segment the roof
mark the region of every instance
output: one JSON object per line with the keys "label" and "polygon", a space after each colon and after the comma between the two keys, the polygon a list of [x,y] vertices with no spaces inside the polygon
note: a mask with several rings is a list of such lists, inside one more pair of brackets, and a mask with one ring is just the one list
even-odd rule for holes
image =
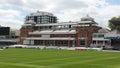
{"label": "roof", "polygon": [[94,19],[88,15],[86,15],[86,16],[81,18],[81,21],[94,21]]}
{"label": "roof", "polygon": [[101,29],[99,29],[98,32],[101,33],[107,33],[111,32],[107,29],[103,28]]}
{"label": "roof", "polygon": [[76,25],[78,23],[76,22],[71,23],[65,22],[61,23],[54,23],[42,24],[37,24],[34,26],[53,26],[66,25]]}
{"label": "roof", "polygon": [[21,26],[32,26],[32,24],[24,24]]}
{"label": "roof", "polygon": [[46,15],[53,16],[53,14],[48,12],[38,11],[33,13],[32,13],[29,15],[27,16],[37,16]]}
{"label": "roof", "polygon": [[34,24],[36,23],[32,20],[29,20],[24,22],[27,24]]}
{"label": "roof", "polygon": [[53,23],[41,24],[37,24],[34,26],[56,26],[69,25],[74,25],[87,24],[98,24],[96,22],[90,21],[81,21],[77,22],[67,22],[57,23]]}
{"label": "roof", "polygon": [[79,21],[79,24],[98,24],[96,22],[92,21]]}

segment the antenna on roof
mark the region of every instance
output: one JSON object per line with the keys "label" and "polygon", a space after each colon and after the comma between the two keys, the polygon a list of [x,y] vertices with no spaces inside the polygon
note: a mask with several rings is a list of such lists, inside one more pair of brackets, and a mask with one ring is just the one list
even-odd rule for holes
{"label": "antenna on roof", "polygon": [[89,14],[85,15],[88,17],[89,17]]}

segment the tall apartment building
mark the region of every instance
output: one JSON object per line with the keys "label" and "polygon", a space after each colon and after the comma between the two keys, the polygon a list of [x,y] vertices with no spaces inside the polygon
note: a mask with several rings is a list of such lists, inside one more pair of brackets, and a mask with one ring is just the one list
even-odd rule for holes
{"label": "tall apartment building", "polygon": [[25,21],[26,22],[31,20],[36,24],[38,24],[47,23],[45,24],[50,23],[56,23],[57,21],[57,17],[52,14],[53,13],[43,12],[37,11],[36,13],[32,13],[26,16]]}
{"label": "tall apartment building", "polygon": [[47,46],[60,46],[77,47],[90,47],[90,46],[92,43],[92,37],[93,33],[97,32],[101,27],[99,27],[95,21],[94,20],[94,19],[87,15],[86,17],[81,18],[81,20],[76,22],[57,22],[57,17],[52,14],[53,13],[43,12],[38,11],[35,13],[31,13],[30,15],[26,16],[25,21],[25,22],[22,26],[20,36],[20,44],[30,45]]}

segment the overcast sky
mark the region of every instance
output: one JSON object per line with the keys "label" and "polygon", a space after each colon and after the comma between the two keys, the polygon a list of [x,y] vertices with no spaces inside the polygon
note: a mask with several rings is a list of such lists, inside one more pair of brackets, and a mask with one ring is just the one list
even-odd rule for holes
{"label": "overcast sky", "polygon": [[93,17],[98,24],[104,28],[109,28],[107,27],[108,25],[108,20],[115,16],[120,16],[120,0],[0,0],[0,25],[4,26],[8,26],[12,28],[12,29],[16,28],[14,29],[18,29],[20,28],[23,23],[24,25],[24,20],[25,16],[33,12],[36,12],[37,10],[42,11],[53,13],[54,15],[58,17],[59,21],[60,22],[75,21],[79,21],[81,17],[83,17],[87,15],[88,13],[89,15],[89,16]]}

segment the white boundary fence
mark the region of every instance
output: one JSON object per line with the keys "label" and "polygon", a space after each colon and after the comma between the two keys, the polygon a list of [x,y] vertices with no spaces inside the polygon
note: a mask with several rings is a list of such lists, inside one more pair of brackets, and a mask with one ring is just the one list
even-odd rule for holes
{"label": "white boundary fence", "polygon": [[45,49],[58,50],[74,50],[87,51],[91,50],[98,51],[102,51],[102,48],[97,48],[83,47],[69,47],[59,46],[61,47],[57,46],[35,46],[21,45],[12,45],[8,47],[21,48],[32,48],[41,49]]}

